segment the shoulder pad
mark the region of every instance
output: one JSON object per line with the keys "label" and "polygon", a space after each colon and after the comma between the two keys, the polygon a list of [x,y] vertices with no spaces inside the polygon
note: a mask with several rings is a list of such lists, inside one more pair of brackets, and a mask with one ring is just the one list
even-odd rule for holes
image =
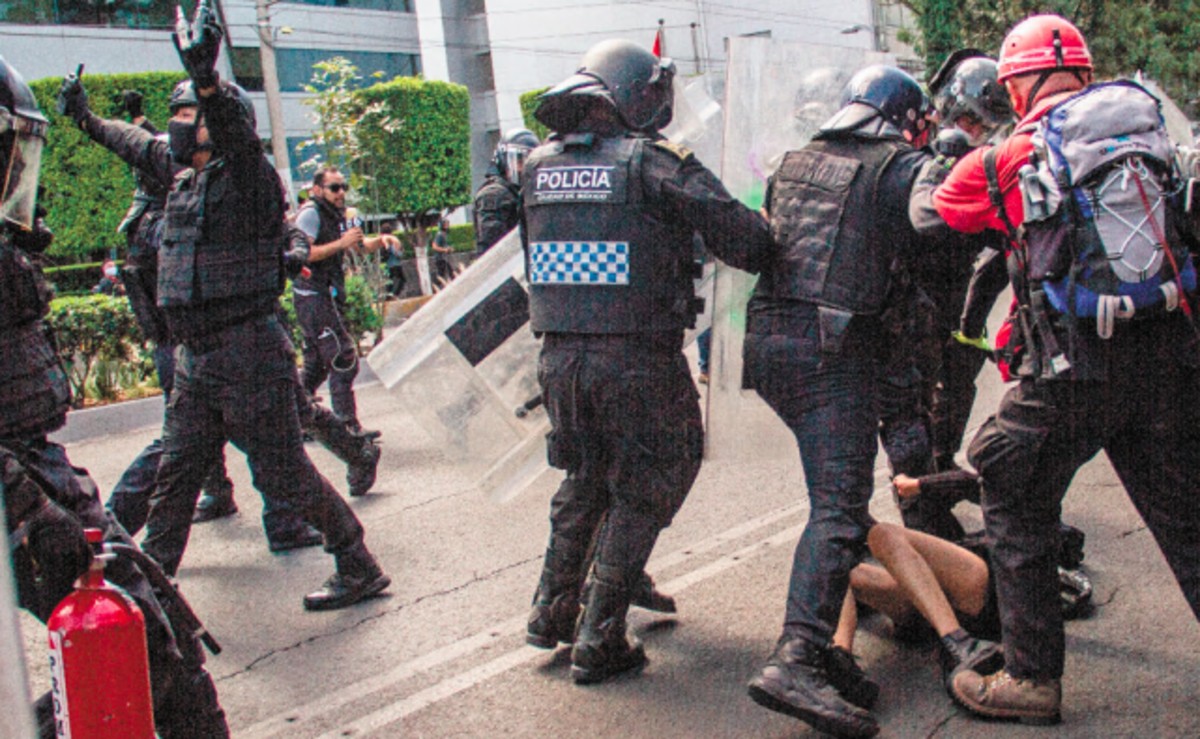
{"label": "shoulder pad", "polygon": [[679,159],[681,162],[686,161],[693,156],[693,152],[688,148],[665,139],[661,139],[652,142],[652,145],[660,149],[669,153]]}

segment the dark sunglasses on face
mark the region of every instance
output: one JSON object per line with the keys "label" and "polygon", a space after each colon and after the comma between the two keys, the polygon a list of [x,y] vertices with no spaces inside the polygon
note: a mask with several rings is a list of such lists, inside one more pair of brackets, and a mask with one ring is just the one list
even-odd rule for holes
{"label": "dark sunglasses on face", "polygon": [[336,193],[346,191],[348,192],[349,188],[348,184],[340,183],[334,183],[329,185],[324,188],[331,192]]}

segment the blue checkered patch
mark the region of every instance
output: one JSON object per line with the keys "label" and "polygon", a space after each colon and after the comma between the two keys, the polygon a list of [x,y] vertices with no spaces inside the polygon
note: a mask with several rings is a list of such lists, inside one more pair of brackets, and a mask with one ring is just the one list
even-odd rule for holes
{"label": "blue checkered patch", "polygon": [[627,242],[535,242],[530,245],[530,271],[532,284],[609,285],[629,285],[629,246]]}

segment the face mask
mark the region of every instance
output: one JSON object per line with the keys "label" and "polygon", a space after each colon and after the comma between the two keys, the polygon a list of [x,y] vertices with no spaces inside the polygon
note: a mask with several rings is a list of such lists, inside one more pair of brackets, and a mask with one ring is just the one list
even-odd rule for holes
{"label": "face mask", "polygon": [[113,278],[117,276],[118,271],[115,267],[104,269],[104,274],[108,277]]}
{"label": "face mask", "polygon": [[[192,160],[195,153],[203,149],[196,142],[198,126],[196,123],[184,123],[171,120],[168,124],[168,140],[170,151],[175,162],[183,166],[192,166]],[[202,147],[206,149],[210,147]]]}

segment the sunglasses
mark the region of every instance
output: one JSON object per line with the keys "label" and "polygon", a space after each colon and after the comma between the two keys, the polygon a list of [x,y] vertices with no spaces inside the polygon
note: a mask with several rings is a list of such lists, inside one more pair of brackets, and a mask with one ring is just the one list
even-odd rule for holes
{"label": "sunglasses", "polygon": [[328,190],[331,192],[336,193],[346,191],[348,192],[349,188],[348,184],[340,183],[334,183],[324,187],[324,189]]}

